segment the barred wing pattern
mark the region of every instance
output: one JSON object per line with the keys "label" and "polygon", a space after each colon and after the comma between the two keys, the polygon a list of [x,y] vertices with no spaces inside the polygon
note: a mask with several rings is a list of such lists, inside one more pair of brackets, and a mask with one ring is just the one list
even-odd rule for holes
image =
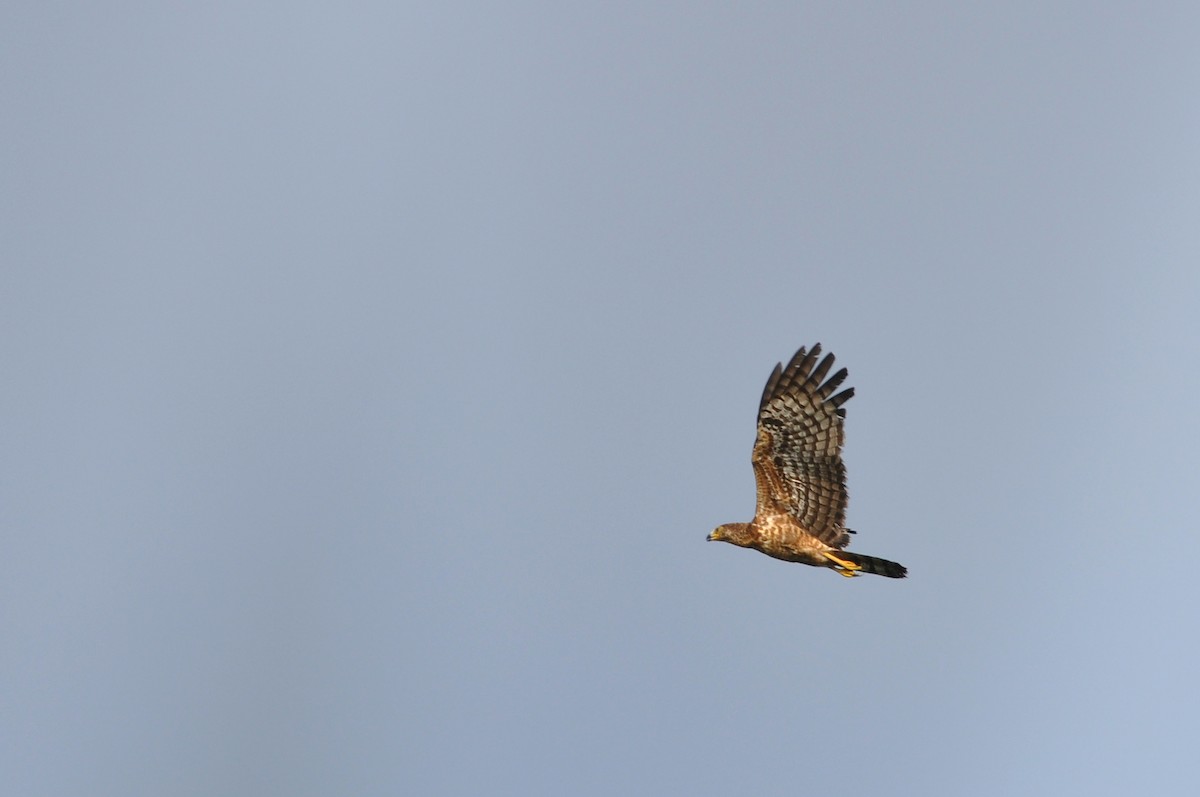
{"label": "barred wing pattern", "polygon": [[833,395],[849,373],[844,367],[826,380],[835,358],[831,353],[819,361],[820,343],[809,351],[802,347],[786,366],[777,364],[765,387],[759,409],[758,434],[752,458],[758,495],[757,516],[785,513],[794,517],[808,533],[830,546],[841,549],[849,542],[849,533],[844,526],[848,496],[845,483],[845,469],[840,454],[844,438],[843,423],[846,411],[841,406],[854,395],[853,387]]}

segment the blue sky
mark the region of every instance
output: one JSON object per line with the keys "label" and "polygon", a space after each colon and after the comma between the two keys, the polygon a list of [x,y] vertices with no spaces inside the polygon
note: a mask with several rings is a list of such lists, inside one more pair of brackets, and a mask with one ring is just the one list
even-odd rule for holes
{"label": "blue sky", "polygon": [[[821,5],[809,4],[217,4],[17,4],[4,12],[0,365],[0,780],[9,794],[842,794],[1189,793],[1195,781],[1196,556],[1200,262],[1200,60],[1193,37],[1200,15],[1186,4]],[[846,579],[704,540],[715,525],[751,518],[753,411],[772,365],[817,340],[850,370],[846,452],[856,550],[904,562],[909,580]]]}

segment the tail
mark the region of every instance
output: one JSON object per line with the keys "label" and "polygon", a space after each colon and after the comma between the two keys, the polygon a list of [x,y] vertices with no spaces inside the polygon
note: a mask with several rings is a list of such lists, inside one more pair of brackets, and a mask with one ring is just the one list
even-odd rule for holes
{"label": "tail", "polygon": [[881,558],[844,551],[838,551],[836,556],[840,559],[845,559],[860,567],[862,572],[878,575],[890,578],[905,578],[908,570],[903,565]]}

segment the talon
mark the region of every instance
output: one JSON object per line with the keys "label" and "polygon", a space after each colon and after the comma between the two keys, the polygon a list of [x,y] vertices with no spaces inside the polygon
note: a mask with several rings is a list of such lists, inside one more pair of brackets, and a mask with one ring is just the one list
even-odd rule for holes
{"label": "talon", "polygon": [[862,566],[847,560],[838,557],[831,553],[825,551],[824,555],[827,559],[835,564],[835,571],[844,577],[851,578],[855,577],[860,574],[856,571],[862,570]]}

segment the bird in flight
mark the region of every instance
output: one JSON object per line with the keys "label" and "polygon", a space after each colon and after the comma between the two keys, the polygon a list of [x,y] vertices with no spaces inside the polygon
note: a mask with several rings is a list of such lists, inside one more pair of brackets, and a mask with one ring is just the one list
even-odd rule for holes
{"label": "bird in flight", "polygon": [[845,527],[845,510],[848,500],[841,450],[844,438],[844,405],[855,393],[851,387],[834,394],[849,373],[844,367],[826,379],[835,359],[831,353],[820,359],[821,348],[819,342],[809,352],[802,346],[786,366],[777,363],[766,384],[759,407],[756,439],[751,458],[758,492],[755,516],[751,522],[719,525],[706,539],[754,549],[777,559],[831,569],[849,578],[866,572],[891,578],[905,578],[908,569],[898,563],[844,550],[853,531]]}

